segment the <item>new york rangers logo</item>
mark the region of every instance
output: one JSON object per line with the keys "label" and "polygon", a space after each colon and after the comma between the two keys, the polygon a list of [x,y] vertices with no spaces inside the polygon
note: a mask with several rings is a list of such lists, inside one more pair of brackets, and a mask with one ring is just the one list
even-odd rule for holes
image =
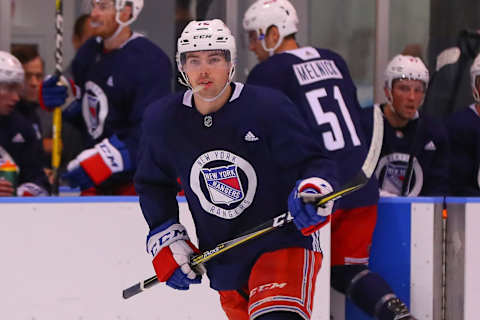
{"label": "new york rangers logo", "polygon": [[98,117],[100,109],[100,104],[97,98],[93,92],[89,91],[87,91],[88,107],[88,111],[92,130],[94,130],[98,127],[99,123],[99,117]]}
{"label": "new york rangers logo", "polygon": [[102,88],[92,81],[88,81],[85,85],[85,93],[83,97],[82,104],[82,114],[88,129],[88,131],[93,138],[96,139],[100,137],[103,133],[105,123],[109,110],[108,99],[104,92]]}
{"label": "new york rangers logo", "polygon": [[247,160],[238,155],[226,150],[211,150],[203,153],[192,163],[190,174],[190,187],[197,197],[200,205],[206,213],[225,219],[234,219],[243,213],[254,201],[257,185],[257,176],[254,168]]}
{"label": "new york rangers logo", "polygon": [[[382,189],[396,195],[400,195],[402,190],[403,184],[406,178],[406,174],[409,158],[409,154],[401,153],[391,153],[381,157],[378,163],[375,173],[381,188]],[[413,163],[413,169],[411,179],[408,188],[408,196],[417,196],[420,194],[423,184],[423,171],[417,159],[414,156]]]}
{"label": "new york rangers logo", "polygon": [[244,194],[238,174],[236,165],[230,165],[207,169],[202,169],[202,173],[211,198],[212,202],[216,204],[231,204],[243,200]]}
{"label": "new york rangers logo", "polygon": [[406,170],[407,170],[406,163],[396,164],[392,163],[388,163],[385,170],[385,174],[383,184],[391,184],[392,190],[398,191],[402,189],[403,182],[405,178]]}

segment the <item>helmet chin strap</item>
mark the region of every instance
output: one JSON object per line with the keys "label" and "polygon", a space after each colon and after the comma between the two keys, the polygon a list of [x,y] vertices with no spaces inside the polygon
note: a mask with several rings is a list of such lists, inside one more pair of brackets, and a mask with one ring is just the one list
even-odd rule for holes
{"label": "helmet chin strap", "polygon": [[267,48],[265,40],[265,35],[263,35],[261,41],[262,46],[264,50],[268,52],[269,56],[275,55],[274,54],[275,52],[281,44],[283,40],[283,36],[280,36],[277,42],[274,47],[270,48]]}
{"label": "helmet chin strap", "polygon": [[181,71],[182,78],[178,78],[179,83],[190,88],[193,92],[195,94],[201,99],[206,102],[212,102],[219,98],[225,91],[232,81],[234,75],[235,69],[234,71],[234,66],[232,65],[229,72],[229,77],[225,85],[221,91],[214,97],[210,98],[204,97],[198,92],[201,90],[195,90],[190,83],[188,77],[184,71]]}
{"label": "helmet chin strap", "polygon": [[117,10],[115,19],[118,25],[118,26],[113,35],[103,40],[106,41],[110,41],[116,38],[124,28],[130,24],[129,22],[122,22],[120,19],[120,11],[118,11]]}
{"label": "helmet chin strap", "polygon": [[480,102],[480,96],[479,91],[475,88],[473,88],[473,94],[474,100],[478,105]]}
{"label": "helmet chin strap", "polygon": [[227,81],[225,85],[221,91],[214,97],[210,98],[203,97],[200,93],[196,93],[198,97],[202,99],[203,101],[208,102],[212,102],[219,98],[224,92],[227,88],[231,82],[230,80],[228,81]]}

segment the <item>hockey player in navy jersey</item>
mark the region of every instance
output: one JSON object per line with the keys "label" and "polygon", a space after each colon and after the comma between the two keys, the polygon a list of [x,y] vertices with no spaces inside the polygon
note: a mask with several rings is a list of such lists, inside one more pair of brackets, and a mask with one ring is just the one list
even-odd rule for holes
{"label": "hockey player in navy jersey", "polygon": [[210,249],[286,211],[290,210],[294,223],[220,255],[206,263],[207,273],[212,288],[219,291],[221,304],[228,318],[237,320],[310,319],[316,278],[322,259],[319,243],[319,230],[329,219],[333,203],[317,208],[302,201],[298,192],[329,193],[336,187],[336,164],[325,156],[320,145],[315,142],[300,115],[287,97],[275,90],[232,82],[235,69],[236,48],[234,38],[222,21],[216,19],[208,21],[192,21],[187,25],[178,41],[177,66],[189,90],[166,97],[151,105],[146,112],[135,182],[144,216],[150,228],[147,240],[147,251],[153,255],[153,265],[159,280],[176,289],[187,290],[191,284],[200,283],[200,270],[192,270],[189,264],[190,257],[196,250],[179,219],[176,178],[180,176],[194,221],[201,251]]}
{"label": "hockey player in navy jersey", "polygon": [[42,163],[38,156],[39,144],[34,130],[30,122],[19,113],[15,108],[20,98],[24,80],[24,70],[19,60],[9,53],[4,51],[0,51],[0,196],[47,196],[49,192],[50,188],[47,178],[43,170]]}
{"label": "hockey player in navy jersey", "polygon": [[[244,16],[243,25],[249,36],[249,49],[255,53],[260,63],[255,66],[248,75],[247,83],[274,88],[282,91],[294,102],[296,111],[302,114],[304,122],[309,126],[312,136],[321,141],[339,167],[339,182],[343,184],[350,180],[359,172],[368,152],[369,142],[362,128],[360,110],[355,87],[344,59],[332,50],[309,47],[299,47],[295,39],[298,22],[296,10],[288,0],[258,0],[250,6]],[[337,210],[332,214],[331,279],[332,287],[345,294],[359,307],[367,313],[379,319],[412,319],[407,308],[395,295],[390,287],[381,276],[368,270],[369,251],[376,222],[378,195],[377,184],[374,178],[362,189],[337,201]]]}
{"label": "hockey player in navy jersey", "polygon": [[[129,25],[137,19],[143,7],[143,0],[92,0],[90,18],[96,37],[90,39],[80,48],[75,57],[72,66],[75,83],[81,89],[76,94],[80,97],[64,109],[64,117],[77,121],[83,117],[83,125],[88,132],[91,148],[83,151],[67,165],[67,172],[63,177],[73,186],[80,186],[83,194],[135,194],[132,180],[136,165],[136,157],[140,134],[140,126],[144,111],[148,104],[170,92],[172,72],[169,59],[162,50],[141,34],[133,32]],[[56,76],[43,82],[41,93],[41,101],[44,106],[50,109],[64,104],[67,96],[67,88],[58,85]]]}
{"label": "hockey player in navy jersey", "polygon": [[[388,102],[380,106],[386,119],[384,127],[384,136],[380,159],[376,170],[381,196],[397,196],[402,195],[402,189],[407,196],[441,196],[448,195],[449,189],[448,173],[449,167],[449,145],[445,128],[441,122],[424,114],[419,113],[419,109],[423,102],[429,79],[429,72],[420,58],[404,55],[397,55],[388,64],[385,71],[385,94]],[[411,178],[407,178],[407,170],[410,154],[414,155]],[[369,118],[373,108],[368,108],[365,113],[370,128],[372,124]]]}
{"label": "hockey player in navy jersey", "polygon": [[470,69],[471,81],[471,87],[474,99],[474,103],[456,112],[448,118],[447,126],[451,149],[450,176],[454,179],[450,179],[450,191],[453,196],[480,196],[480,110],[480,54],[475,59]]}

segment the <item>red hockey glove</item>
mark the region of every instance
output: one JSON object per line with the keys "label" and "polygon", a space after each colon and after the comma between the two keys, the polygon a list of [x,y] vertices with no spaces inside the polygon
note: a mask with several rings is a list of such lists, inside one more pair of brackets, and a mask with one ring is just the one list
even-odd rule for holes
{"label": "red hockey glove", "polygon": [[187,234],[186,230],[183,225],[169,220],[168,222],[156,228],[150,232],[147,238],[147,251],[152,254],[153,258],[152,262],[159,281],[164,282],[171,287],[180,290],[188,290],[191,284],[197,284],[201,283],[201,274],[205,272],[203,265],[199,265],[195,266],[195,271],[189,264],[191,256],[195,253],[199,253],[198,249],[191,243]]}

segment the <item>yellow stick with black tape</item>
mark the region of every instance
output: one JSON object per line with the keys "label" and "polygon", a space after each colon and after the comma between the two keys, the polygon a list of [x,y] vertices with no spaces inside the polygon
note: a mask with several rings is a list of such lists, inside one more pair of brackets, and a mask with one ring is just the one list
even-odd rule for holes
{"label": "yellow stick with black tape", "polygon": [[[54,196],[59,194],[59,168],[61,163],[62,143],[61,139],[62,123],[62,109],[60,105],[53,111],[53,123],[52,127],[53,135],[53,141],[51,161],[53,180],[52,192]],[[63,71],[63,0],[56,0],[56,5],[55,26],[56,34],[55,65],[55,73],[59,78]]]}

